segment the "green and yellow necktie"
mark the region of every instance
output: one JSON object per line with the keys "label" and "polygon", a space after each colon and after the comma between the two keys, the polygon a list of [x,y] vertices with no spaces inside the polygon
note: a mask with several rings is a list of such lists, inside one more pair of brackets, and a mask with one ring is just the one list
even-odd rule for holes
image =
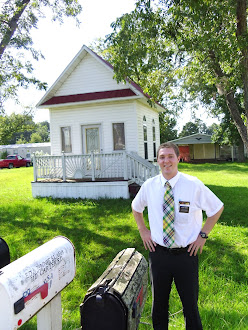
{"label": "green and yellow necktie", "polygon": [[172,188],[168,180],[165,184],[166,190],[165,189],[163,208],[163,214],[164,212],[163,220],[163,241],[166,247],[171,247],[171,246],[174,242],[175,238],[174,223],[174,198]]}

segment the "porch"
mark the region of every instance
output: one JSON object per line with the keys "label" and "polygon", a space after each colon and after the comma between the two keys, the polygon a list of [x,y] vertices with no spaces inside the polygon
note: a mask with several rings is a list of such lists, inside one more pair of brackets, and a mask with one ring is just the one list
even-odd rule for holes
{"label": "porch", "polygon": [[58,156],[36,156],[33,160],[34,180],[32,183],[32,191],[33,197],[73,198],[90,198],[94,199],[105,198],[129,198],[135,191],[145,180],[159,173],[158,167],[144,159],[140,157],[135,153],[120,152],[108,153],[93,153],[82,155],[67,155],[63,154]]}

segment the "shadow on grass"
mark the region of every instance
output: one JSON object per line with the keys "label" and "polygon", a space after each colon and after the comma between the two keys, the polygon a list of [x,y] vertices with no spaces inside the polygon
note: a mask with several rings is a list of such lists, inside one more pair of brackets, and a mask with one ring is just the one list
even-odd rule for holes
{"label": "shadow on grass", "polygon": [[77,254],[90,253],[94,260],[94,254],[91,250],[93,245],[97,250],[97,245],[105,247],[101,255],[96,254],[96,258],[103,256],[108,256],[111,258],[120,250],[130,247],[143,248],[135,223],[130,213],[130,200],[117,200],[113,202],[112,200],[89,201],[71,200],[51,200],[47,202],[58,206],[50,213],[40,208],[29,205],[8,206],[0,208],[1,222],[1,226],[7,226],[9,231],[18,233],[23,232],[22,236],[16,234],[14,244],[21,248],[21,242],[27,242],[31,241],[34,244],[40,245],[57,235],[61,235],[65,236],[71,240],[75,247]]}

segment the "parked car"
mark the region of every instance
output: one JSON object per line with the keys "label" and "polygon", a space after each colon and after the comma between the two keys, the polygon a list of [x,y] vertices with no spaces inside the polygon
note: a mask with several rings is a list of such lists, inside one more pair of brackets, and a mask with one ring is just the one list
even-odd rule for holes
{"label": "parked car", "polygon": [[5,159],[1,159],[0,162],[0,168],[8,168],[10,169],[14,167],[28,167],[32,165],[31,161],[30,159],[26,159],[18,155],[10,155]]}

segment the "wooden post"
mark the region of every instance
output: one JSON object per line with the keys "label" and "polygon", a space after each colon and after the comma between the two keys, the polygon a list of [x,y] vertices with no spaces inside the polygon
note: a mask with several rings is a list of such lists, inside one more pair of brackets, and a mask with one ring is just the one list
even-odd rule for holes
{"label": "wooden post", "polygon": [[61,298],[61,293],[58,293],[48,304],[37,313],[37,330],[62,330],[62,319]]}
{"label": "wooden post", "polygon": [[95,181],[95,167],[94,154],[92,150],[91,152],[91,159],[92,173],[92,181]]}
{"label": "wooden post", "polygon": [[124,173],[123,174],[124,180],[128,180],[128,176],[127,169],[128,171],[127,160],[127,156],[126,152],[123,152],[123,169]]}
{"label": "wooden post", "polygon": [[34,182],[37,182],[37,173],[36,158],[34,153],[33,158],[33,168],[34,178]]}
{"label": "wooden post", "polygon": [[64,183],[66,180],[66,168],[65,159],[65,155],[63,151],[62,154],[62,164],[63,178]]}

